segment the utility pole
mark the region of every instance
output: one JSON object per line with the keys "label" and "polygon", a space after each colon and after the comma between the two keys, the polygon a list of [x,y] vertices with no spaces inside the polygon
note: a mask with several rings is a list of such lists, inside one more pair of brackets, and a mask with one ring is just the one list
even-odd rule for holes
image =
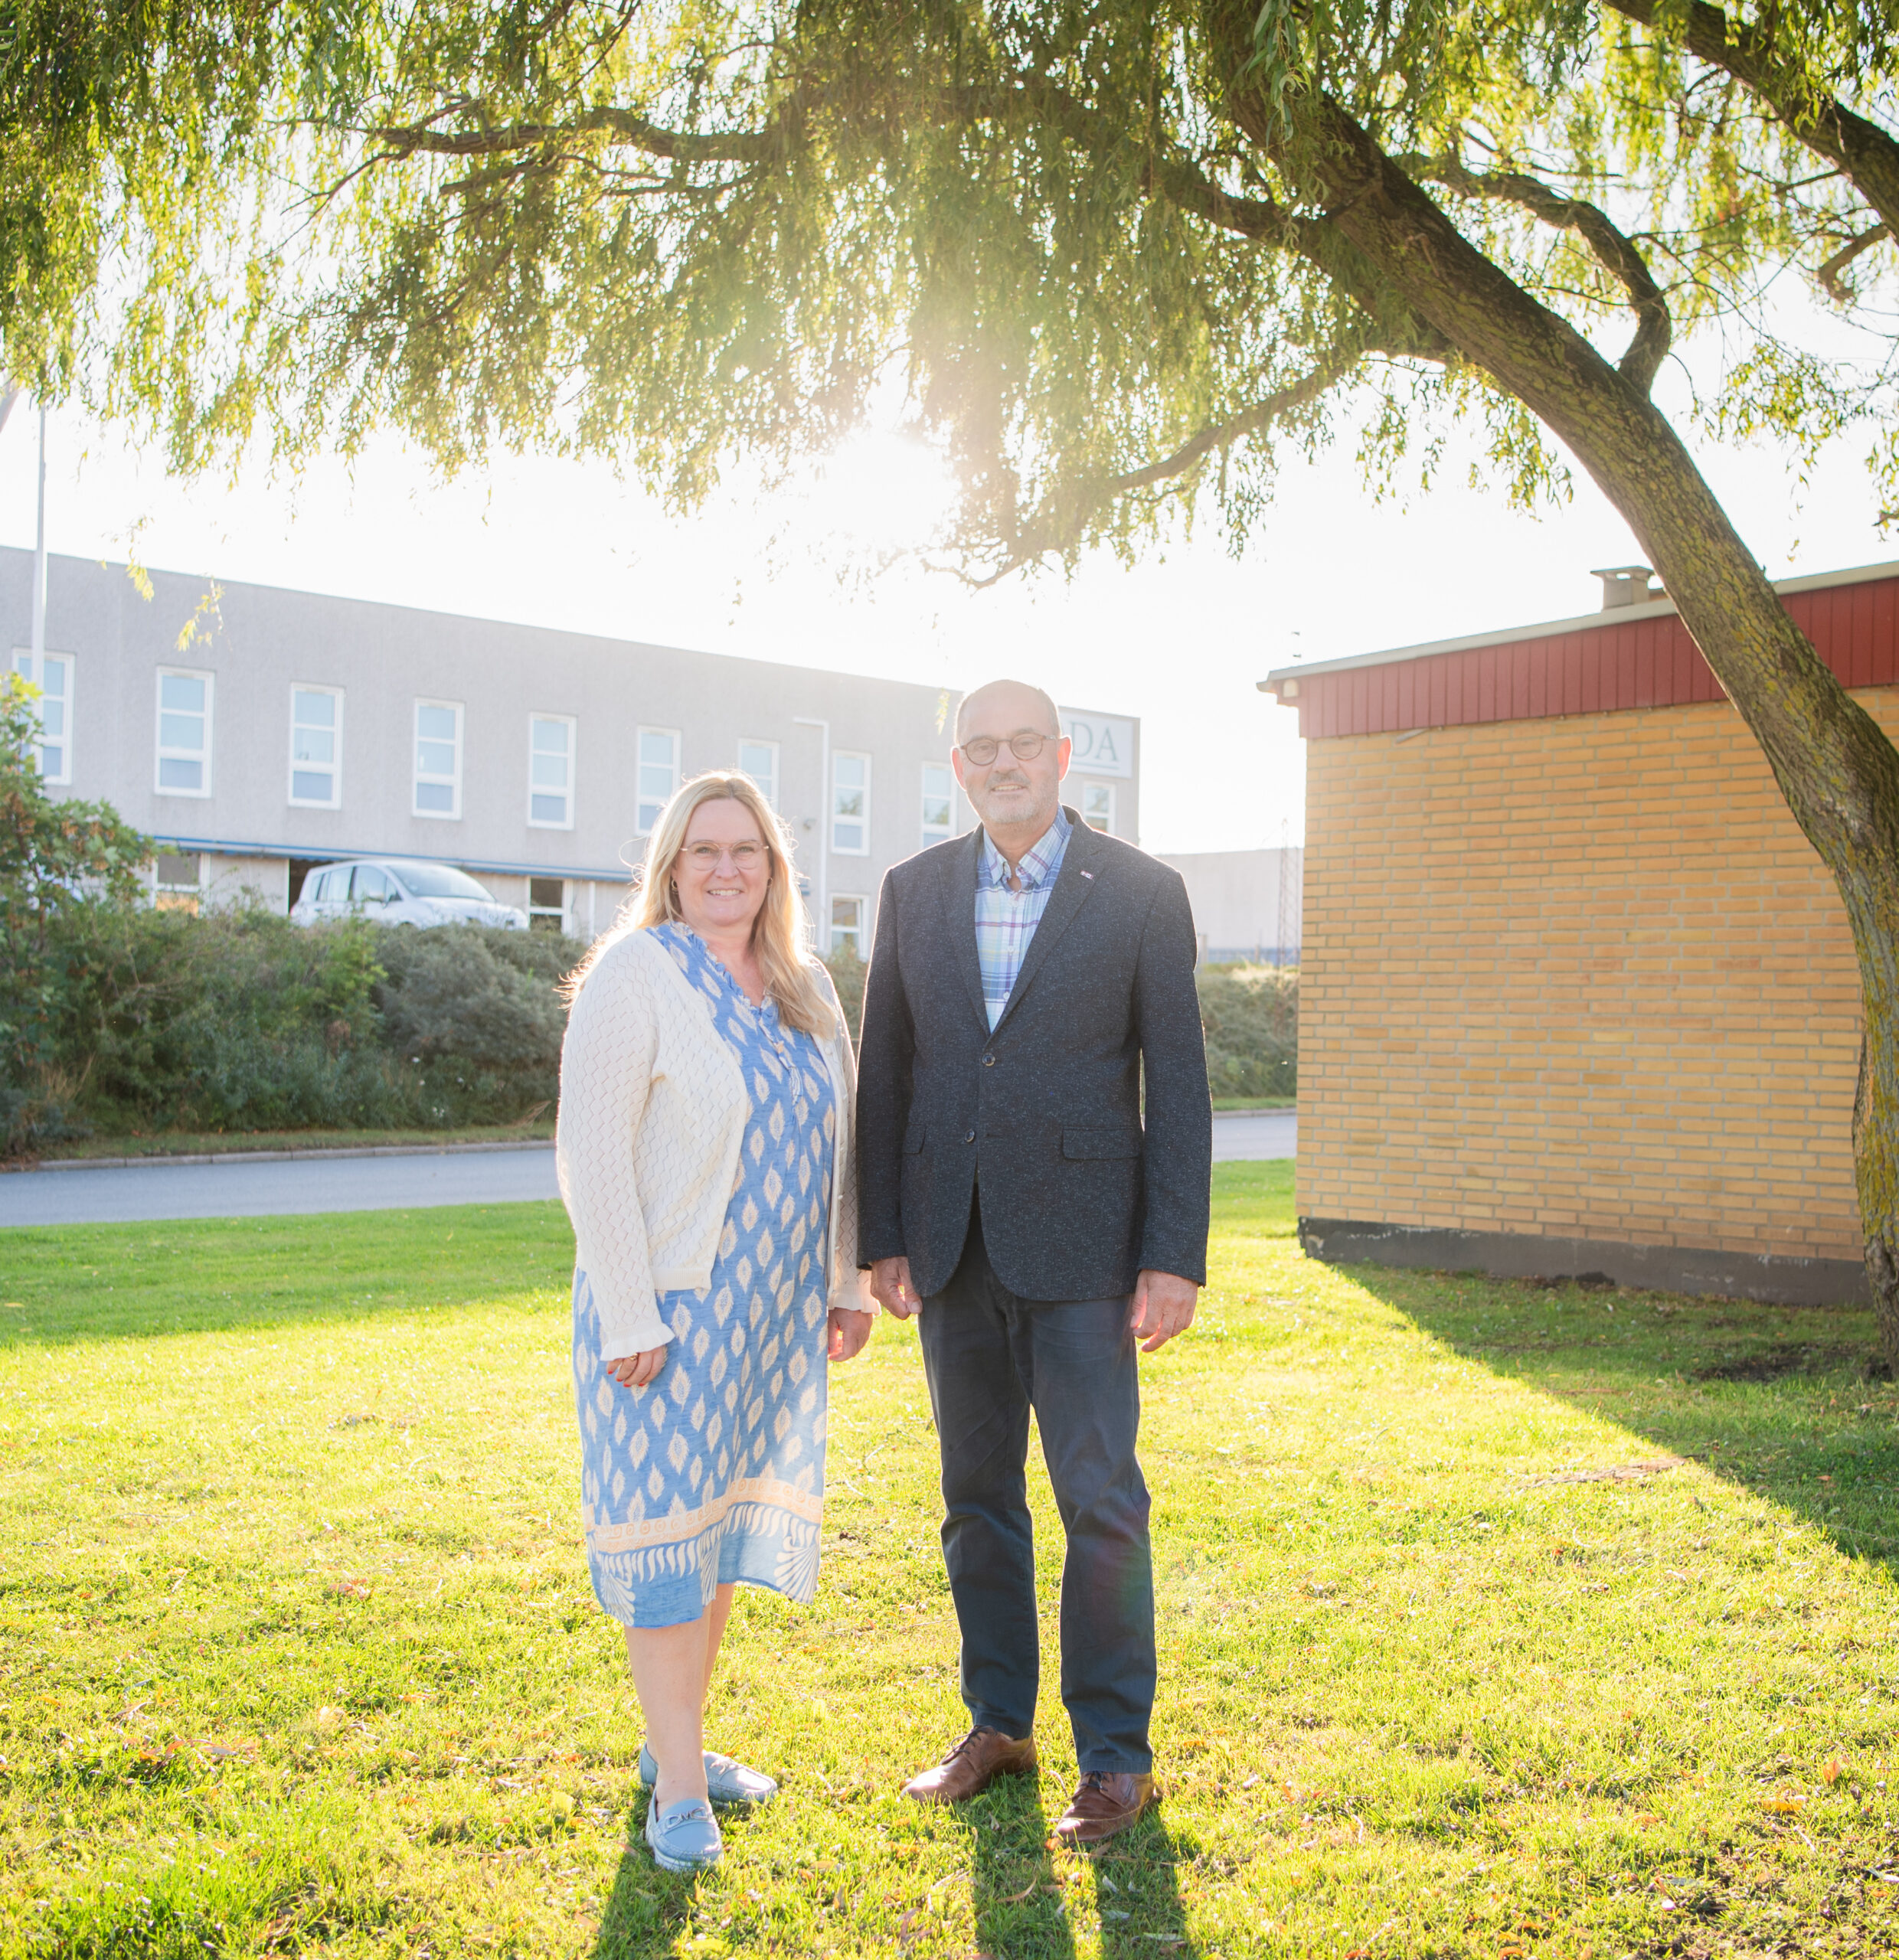
{"label": "utility pole", "polygon": [[1277,872],[1277,913],[1276,965],[1283,968],[1291,962],[1287,957],[1293,929],[1293,910],[1289,880],[1289,820],[1283,818]]}

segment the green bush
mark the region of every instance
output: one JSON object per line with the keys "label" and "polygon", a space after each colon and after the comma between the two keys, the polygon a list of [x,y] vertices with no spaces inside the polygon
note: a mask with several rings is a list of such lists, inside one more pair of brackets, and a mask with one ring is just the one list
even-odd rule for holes
{"label": "green bush", "polygon": [[1241,965],[1202,968],[1196,978],[1206,1042],[1211,1089],[1215,1098],[1292,1098],[1296,1094],[1298,1032],[1298,970]]}
{"label": "green bush", "polygon": [[[575,940],[479,927],[378,927],[355,919],[306,928],[255,907],[204,915],[103,903],[73,909],[49,923],[44,957],[57,1011],[41,1086],[62,1099],[67,1123],[113,1134],[156,1129],[247,1131],[309,1128],[432,1128],[522,1119],[554,1100],[564,1014],[555,985],[584,951]],[[17,1152],[47,1132],[12,1123],[6,1142]]]}

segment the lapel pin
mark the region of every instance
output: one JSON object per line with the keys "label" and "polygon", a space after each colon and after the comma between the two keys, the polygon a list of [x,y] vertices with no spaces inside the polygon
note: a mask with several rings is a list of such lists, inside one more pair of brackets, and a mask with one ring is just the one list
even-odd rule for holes
{"label": "lapel pin", "polygon": [[1091,880],[1094,876],[1094,873],[1084,869],[1080,873],[1081,877]]}

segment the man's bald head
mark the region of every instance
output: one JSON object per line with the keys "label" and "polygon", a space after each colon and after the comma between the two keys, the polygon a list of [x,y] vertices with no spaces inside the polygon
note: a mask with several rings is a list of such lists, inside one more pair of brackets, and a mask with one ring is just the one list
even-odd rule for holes
{"label": "man's bald head", "polygon": [[[1054,739],[1061,733],[1058,712],[1052,697],[1042,689],[1018,681],[1003,678],[983,684],[965,696],[957,711],[956,732],[959,743],[979,724],[984,724],[982,732],[1005,735],[1031,727]],[[993,730],[985,725],[993,720],[999,724]]]}

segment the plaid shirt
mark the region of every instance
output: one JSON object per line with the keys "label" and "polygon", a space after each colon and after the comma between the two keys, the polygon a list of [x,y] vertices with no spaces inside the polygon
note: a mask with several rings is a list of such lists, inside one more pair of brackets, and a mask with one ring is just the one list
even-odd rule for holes
{"label": "plaid shirt", "polygon": [[1026,953],[1057,880],[1073,825],[1058,805],[1054,823],[1021,860],[1017,874],[1022,890],[1010,890],[1008,864],[985,832],[978,861],[975,905],[975,926],[986,1011],[990,1027],[993,1030],[1005,1009]]}

